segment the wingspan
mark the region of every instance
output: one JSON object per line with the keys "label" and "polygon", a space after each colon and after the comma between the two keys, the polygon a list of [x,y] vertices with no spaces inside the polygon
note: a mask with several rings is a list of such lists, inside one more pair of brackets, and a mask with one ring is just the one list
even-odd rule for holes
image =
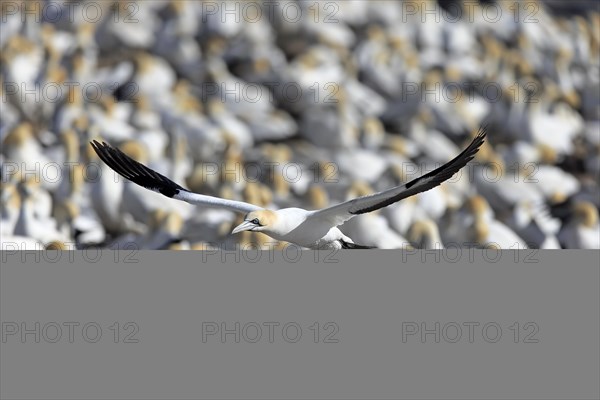
{"label": "wingspan", "polygon": [[452,160],[438,168],[424,175],[405,184],[380,192],[365,196],[360,197],[323,209],[314,212],[310,218],[316,218],[328,220],[335,225],[339,225],[356,215],[371,212],[397,202],[403,199],[431,189],[439,185],[450,178],[471,160],[472,160],[484,141],[486,134],[486,127],[481,127],[478,133],[468,147]]}
{"label": "wingspan", "polygon": [[223,208],[238,212],[245,213],[262,209],[262,208],[245,202],[223,199],[216,197],[194,193],[177,184],[168,178],[129,157],[121,151],[103,142],[92,141],[91,145],[102,161],[121,176],[145,188],[164,195],[164,196],[187,202],[193,204],[219,208]]}

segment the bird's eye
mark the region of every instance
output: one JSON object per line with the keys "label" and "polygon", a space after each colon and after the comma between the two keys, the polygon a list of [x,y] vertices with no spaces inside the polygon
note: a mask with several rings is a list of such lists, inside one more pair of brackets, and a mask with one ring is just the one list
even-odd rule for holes
{"label": "bird's eye", "polygon": [[253,224],[259,225],[259,220],[256,218],[251,221]]}

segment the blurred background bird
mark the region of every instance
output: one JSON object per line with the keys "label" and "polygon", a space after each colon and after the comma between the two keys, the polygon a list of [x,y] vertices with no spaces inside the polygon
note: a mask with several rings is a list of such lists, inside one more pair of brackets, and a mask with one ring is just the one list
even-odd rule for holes
{"label": "blurred background bird", "polygon": [[[88,144],[92,140],[105,141],[194,191],[277,209],[294,206],[315,209],[407,182],[449,161],[471,140],[480,124],[487,125],[488,140],[471,164],[444,185],[340,226],[359,242],[381,248],[600,248],[600,3],[592,1],[535,1],[534,16],[526,3],[439,1],[239,2],[157,0],[144,2],[66,3],[38,1],[2,5],[0,27],[0,89],[2,111],[0,120],[1,248],[99,248],[193,249],[282,246],[261,234],[228,235],[240,218],[228,211],[208,209],[168,200],[125,181],[100,161]],[[94,20],[84,10],[91,3],[100,11]]]}

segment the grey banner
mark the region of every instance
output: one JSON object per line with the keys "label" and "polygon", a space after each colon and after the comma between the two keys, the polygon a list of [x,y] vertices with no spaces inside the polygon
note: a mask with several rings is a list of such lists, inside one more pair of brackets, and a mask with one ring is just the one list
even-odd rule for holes
{"label": "grey banner", "polygon": [[600,280],[598,251],[396,251],[297,252],[288,248],[285,253],[159,252],[42,252],[1,254],[1,342],[0,387],[2,399],[33,398],[87,399],[92,398],[371,398],[478,398],[598,399],[600,367]]}

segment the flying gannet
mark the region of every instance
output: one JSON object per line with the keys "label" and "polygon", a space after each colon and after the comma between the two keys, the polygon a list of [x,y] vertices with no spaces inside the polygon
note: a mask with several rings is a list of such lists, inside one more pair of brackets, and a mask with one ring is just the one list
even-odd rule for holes
{"label": "flying gannet", "polygon": [[233,234],[244,231],[261,232],[277,240],[288,242],[311,249],[352,249],[369,247],[356,244],[336,227],[357,215],[377,210],[406,198],[434,188],[450,178],[471,160],[484,142],[486,130],[483,126],[468,147],[452,160],[438,168],[410,182],[376,193],[355,198],[339,204],[318,210],[307,210],[293,207],[276,210],[270,210],[245,202],[225,199],[191,192],[162,175],[125,155],[122,151],[105,143],[100,143],[94,140],[90,143],[98,155],[109,167],[125,178],[147,189],[160,193],[165,196],[193,204],[226,209],[245,214],[243,222],[232,230]]}

